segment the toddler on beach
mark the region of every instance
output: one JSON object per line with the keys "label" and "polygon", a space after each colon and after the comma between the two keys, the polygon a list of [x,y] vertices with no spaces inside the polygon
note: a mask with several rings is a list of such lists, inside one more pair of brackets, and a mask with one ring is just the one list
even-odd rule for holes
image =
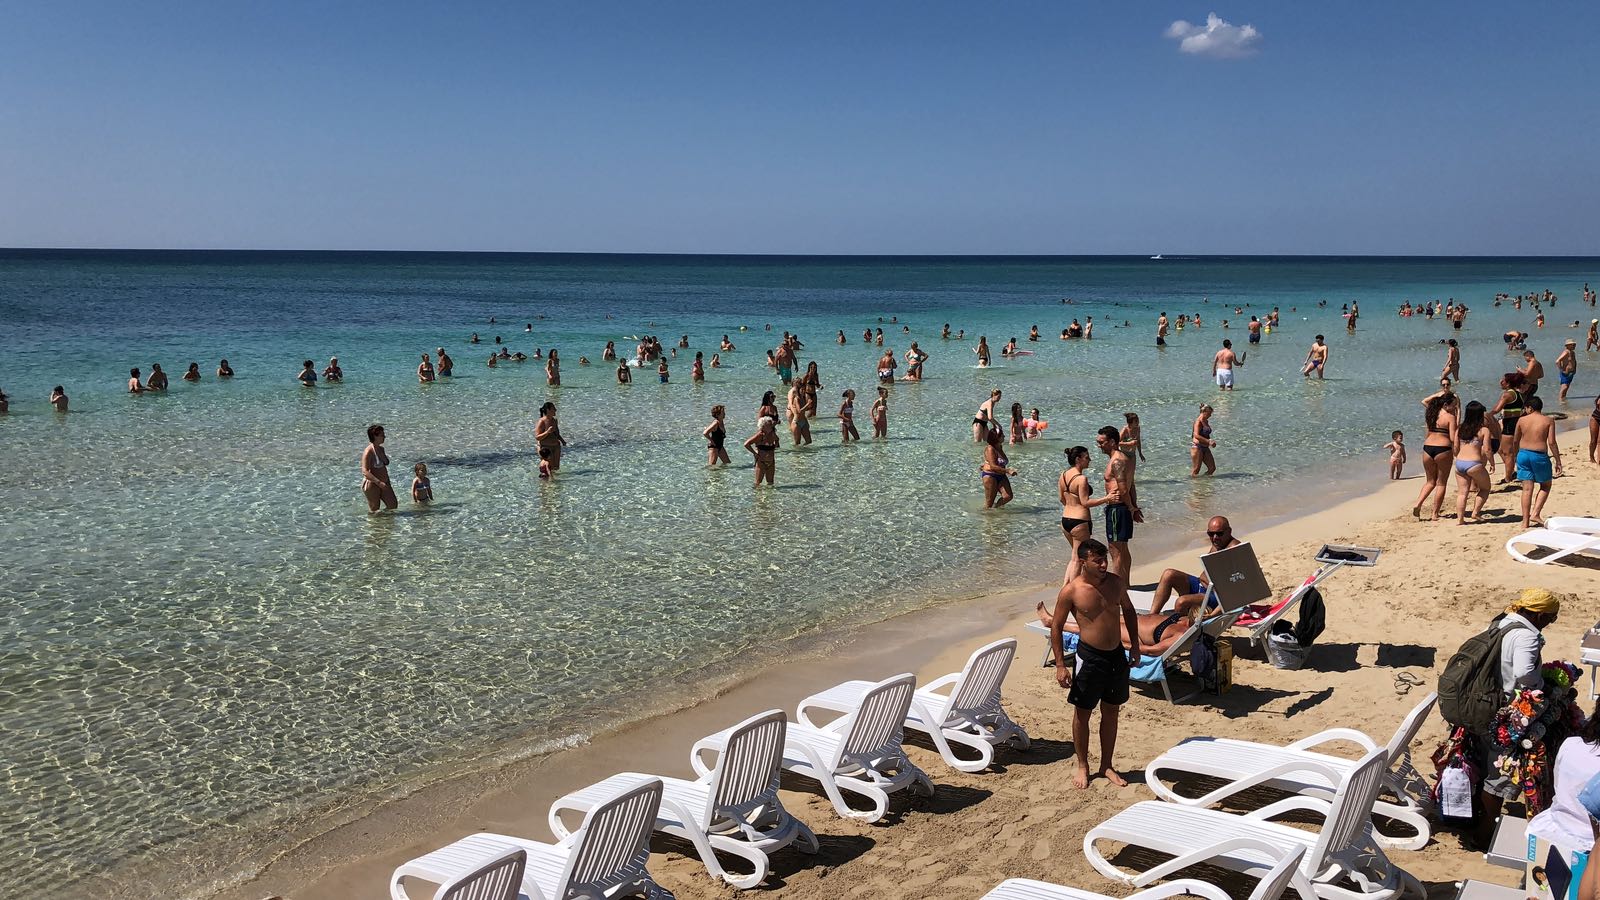
{"label": "toddler on beach", "polygon": [[1396,430],[1392,434],[1392,441],[1382,447],[1391,451],[1390,462],[1390,474],[1391,480],[1400,480],[1406,459],[1406,453],[1403,441],[1403,431]]}
{"label": "toddler on beach", "polygon": [[414,467],[414,479],[411,486],[411,497],[415,503],[426,503],[433,501],[433,493],[431,489],[431,483],[428,478],[426,464],[419,462]]}

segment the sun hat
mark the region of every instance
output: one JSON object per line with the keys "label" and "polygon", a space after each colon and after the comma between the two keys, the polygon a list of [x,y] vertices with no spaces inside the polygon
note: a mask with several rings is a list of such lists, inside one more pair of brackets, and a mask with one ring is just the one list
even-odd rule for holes
{"label": "sun hat", "polygon": [[1507,608],[1507,612],[1559,613],[1560,608],[1560,601],[1548,589],[1533,587],[1523,590],[1517,600],[1513,601]]}
{"label": "sun hat", "polygon": [[1576,346],[1576,340],[1569,338],[1563,343],[1567,346]]}

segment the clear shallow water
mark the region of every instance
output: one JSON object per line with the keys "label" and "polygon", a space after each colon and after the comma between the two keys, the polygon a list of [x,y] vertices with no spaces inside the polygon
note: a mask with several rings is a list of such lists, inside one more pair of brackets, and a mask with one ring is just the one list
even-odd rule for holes
{"label": "clear shallow water", "polygon": [[[1218,507],[1290,509],[1315,502],[1318,468],[1370,456],[1372,479],[1384,477],[1380,446],[1396,426],[1420,446],[1419,399],[1441,366],[1445,323],[1392,317],[1399,300],[1462,298],[1474,308],[1463,333],[1466,394],[1492,400],[1492,379],[1510,364],[1499,333],[1532,324],[1532,312],[1490,308],[1493,294],[1551,288],[1563,297],[1533,345],[1549,368],[1579,309],[1579,285],[1600,278],[1598,260],[784,259],[368,254],[0,253],[0,386],[13,400],[0,425],[0,626],[10,638],[0,650],[0,863],[19,892],[169,855],[222,832],[245,849],[364,793],[390,790],[432,767],[495,749],[526,749],[603,727],[632,696],[790,636],[1052,576],[1061,553],[1054,490],[1063,448],[1138,410],[1149,447],[1139,489],[1153,529],[1185,532]],[[825,383],[814,447],[780,452],[777,490],[754,493],[742,451],[760,393],[778,384],[760,362],[781,329],[799,332]],[[1052,421],[1047,440],[1011,450],[1019,500],[1003,513],[982,513],[970,413],[994,386]],[[911,338],[932,354],[926,383],[893,388],[889,442],[840,448],[832,415],[843,387],[855,387],[864,429],[878,351],[859,338],[881,316],[911,325],[910,336],[885,321],[886,343],[902,353]],[[724,332],[740,346],[702,387],[688,384],[690,352],[673,362],[670,386],[646,372],[624,389],[598,360],[603,342],[649,332],[710,352]],[[393,476],[403,495],[412,462],[428,461],[439,502],[370,520],[357,492],[356,459],[372,421],[387,424]],[[1219,397],[1208,381],[1210,356],[1227,335],[1245,350],[1241,305],[1284,310],[1284,327],[1250,352],[1235,395]],[[555,399],[571,446],[555,484],[537,480],[531,427],[543,400]],[[1188,424],[1200,399],[1213,401],[1221,478],[1193,484],[1186,476]],[[564,386],[545,387],[541,362],[485,368],[489,348],[465,343],[471,331],[520,349],[561,348]],[[706,472],[701,431],[712,403],[728,404],[733,468]],[[1035,356],[976,371],[970,338],[987,333],[994,350],[1039,324]],[[339,355],[347,381],[306,391],[292,381],[300,359]],[[454,382],[420,387],[412,374],[419,353],[443,345],[458,361]],[[167,396],[124,396],[125,371],[159,361],[174,380]],[[1330,381],[1305,383],[1297,369],[1315,332],[1333,345]],[[1153,348],[1154,315],[1201,312],[1208,325]],[[173,860],[194,884],[248,862],[248,854],[211,867]],[[1067,320],[1095,316],[1094,342],[1055,340]],[[52,384],[66,385],[74,411],[58,417],[43,402]],[[1337,308],[1351,299],[1362,303],[1361,331],[1347,337]],[[1593,396],[1592,359],[1583,359],[1574,398]],[[197,386],[176,380],[191,359],[206,373]],[[240,375],[228,383],[211,376],[223,355]],[[968,331],[968,342],[940,341],[943,322]]]}

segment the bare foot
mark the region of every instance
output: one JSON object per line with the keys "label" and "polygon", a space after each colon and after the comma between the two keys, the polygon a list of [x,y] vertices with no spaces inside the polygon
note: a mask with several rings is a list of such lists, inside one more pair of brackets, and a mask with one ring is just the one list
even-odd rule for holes
{"label": "bare foot", "polygon": [[1073,778],[1073,784],[1076,789],[1086,789],[1089,779],[1089,774],[1086,766],[1081,766],[1076,769]]}
{"label": "bare foot", "polygon": [[1100,770],[1099,774],[1115,785],[1121,787],[1128,785],[1128,781],[1111,767],[1104,767]]}

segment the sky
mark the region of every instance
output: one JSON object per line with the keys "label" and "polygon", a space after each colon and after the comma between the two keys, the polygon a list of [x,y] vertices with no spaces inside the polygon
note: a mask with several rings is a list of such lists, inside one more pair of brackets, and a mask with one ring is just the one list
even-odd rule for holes
{"label": "sky", "polygon": [[754,253],[1094,253],[1600,255],[1600,3],[1215,3],[699,2],[466,3],[0,2],[0,246]]}

